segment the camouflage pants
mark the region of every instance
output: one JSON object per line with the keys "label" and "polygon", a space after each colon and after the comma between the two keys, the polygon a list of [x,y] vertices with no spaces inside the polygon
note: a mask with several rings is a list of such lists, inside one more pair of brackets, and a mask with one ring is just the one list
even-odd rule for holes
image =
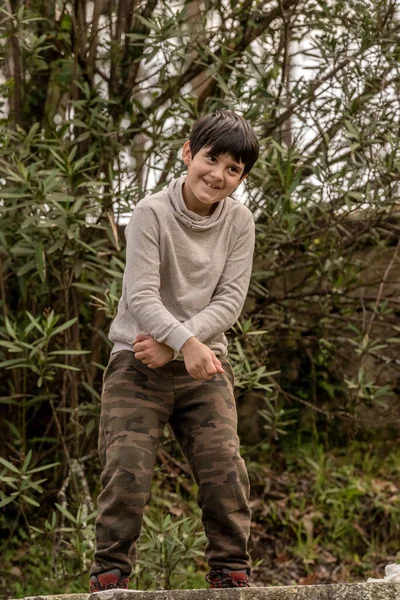
{"label": "camouflage pants", "polygon": [[150,499],[151,485],[157,450],[165,425],[169,422],[176,438],[189,462],[195,479],[199,487],[198,500],[207,539],[205,555],[210,568],[225,567],[235,570],[251,570],[247,545],[250,531],[249,482],[244,462],[239,453],[239,440],[237,434],[237,417],[233,389],[234,376],[229,362],[222,357],[223,373],[216,373],[210,381],[195,380],[188,374],[183,361],[173,361],[158,369],[151,369],[135,358],[134,353],[128,350],[122,350],[111,355],[103,380],[102,405],[99,438],[99,452],[103,471],[101,477],[102,490],[98,499],[98,515],[96,525],[96,549],[90,574],[97,574],[117,567],[125,574],[129,574],[136,558],[136,542],[140,534],[143,510]]}

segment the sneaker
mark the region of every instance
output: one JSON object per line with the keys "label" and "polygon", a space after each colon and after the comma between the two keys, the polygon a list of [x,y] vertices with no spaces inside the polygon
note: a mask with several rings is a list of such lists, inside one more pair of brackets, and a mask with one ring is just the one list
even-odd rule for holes
{"label": "sneaker", "polygon": [[251,587],[247,574],[243,571],[230,571],[230,572],[222,570],[211,570],[209,574],[205,577],[207,582],[210,583],[210,588],[223,588],[246,587]]}
{"label": "sneaker", "polygon": [[127,576],[121,574],[121,571],[118,569],[114,569],[97,575],[92,575],[90,578],[90,593],[93,593],[113,589],[128,589],[129,579]]}

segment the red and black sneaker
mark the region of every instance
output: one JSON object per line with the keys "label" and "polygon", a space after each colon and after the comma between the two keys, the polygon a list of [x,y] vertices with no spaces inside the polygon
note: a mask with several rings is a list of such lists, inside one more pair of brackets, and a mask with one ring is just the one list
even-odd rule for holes
{"label": "red and black sneaker", "polygon": [[210,588],[218,588],[251,587],[247,574],[243,571],[231,571],[219,570],[215,569],[210,571],[210,572],[206,577],[206,581],[210,584]]}
{"label": "red and black sneaker", "polygon": [[90,578],[90,593],[93,593],[113,589],[128,589],[129,579],[126,575],[122,575],[120,569],[115,569],[96,575],[92,575]]}

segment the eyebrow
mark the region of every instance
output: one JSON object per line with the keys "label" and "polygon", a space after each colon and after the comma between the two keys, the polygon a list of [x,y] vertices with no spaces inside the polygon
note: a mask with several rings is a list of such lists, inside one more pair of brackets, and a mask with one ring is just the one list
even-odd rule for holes
{"label": "eyebrow", "polygon": [[[244,169],[245,165],[243,163],[243,166],[238,163],[233,159],[230,159],[231,164],[239,169]],[[206,151],[207,154],[217,157],[217,155],[212,154],[214,153],[208,152]],[[229,156],[229,153],[225,153],[228,154]]]}
{"label": "eyebrow", "polygon": [[243,166],[238,163],[234,161],[231,161],[231,166],[237,167],[236,168],[240,171],[244,171],[245,166],[243,163]]}

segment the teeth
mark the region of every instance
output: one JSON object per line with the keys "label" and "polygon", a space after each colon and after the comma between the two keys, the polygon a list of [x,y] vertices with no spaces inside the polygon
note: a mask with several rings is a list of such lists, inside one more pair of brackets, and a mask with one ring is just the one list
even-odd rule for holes
{"label": "teeth", "polygon": [[220,188],[211,185],[210,183],[206,182],[207,185],[213,189],[218,189]]}

